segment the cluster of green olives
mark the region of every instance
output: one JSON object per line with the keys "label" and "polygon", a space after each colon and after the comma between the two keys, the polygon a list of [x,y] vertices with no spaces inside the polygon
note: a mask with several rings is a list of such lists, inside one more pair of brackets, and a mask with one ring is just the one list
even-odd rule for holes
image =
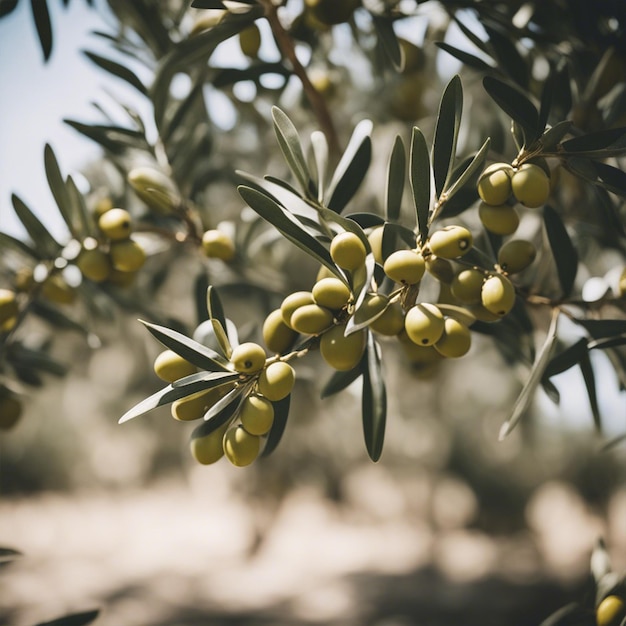
{"label": "cluster of green olives", "polygon": [[[291,392],[295,383],[295,370],[286,362],[276,358],[268,358],[265,349],[257,343],[245,342],[235,347],[232,351],[230,362],[232,369],[242,375],[239,380],[190,395],[174,402],[171,407],[172,416],[179,421],[190,421],[201,419],[212,406],[238,385],[248,385],[252,382],[251,390],[240,403],[235,414],[218,428],[212,429],[203,423],[192,432],[190,443],[191,453],[195,460],[204,465],[213,464],[224,456],[234,465],[240,467],[250,465],[259,455],[262,445],[262,438],[268,434],[274,422],[274,403],[287,397]],[[195,373],[197,368],[175,352],[167,350],[158,355],[154,363],[155,373],[163,380],[170,383]]]}
{"label": "cluster of green olives", "polygon": [[35,280],[34,271],[31,267],[22,267],[15,273],[14,282],[16,291],[20,292],[29,293],[39,285],[41,297],[49,301],[58,304],[68,305],[73,303],[76,298],[76,291],[74,287],[68,284],[62,274],[57,272],[49,272],[46,276],[44,280],[39,283]]}
{"label": "cluster of green olives", "polygon": [[84,277],[96,283],[108,282],[120,286],[126,286],[132,283],[139,269],[145,264],[146,254],[143,248],[131,235],[133,228],[131,215],[126,210],[119,208],[114,208],[110,202],[100,202],[97,207],[98,228],[102,236],[98,240],[90,236],[83,241],[81,250],[76,260],[76,265]]}

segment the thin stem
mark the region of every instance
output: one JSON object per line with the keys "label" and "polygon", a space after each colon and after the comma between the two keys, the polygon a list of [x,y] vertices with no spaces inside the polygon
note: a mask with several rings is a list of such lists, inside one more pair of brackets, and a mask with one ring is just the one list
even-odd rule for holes
{"label": "thin stem", "polygon": [[284,28],[279,20],[277,11],[278,7],[273,4],[271,0],[261,0],[265,10],[265,15],[270,25],[278,47],[285,58],[289,60],[294,73],[301,81],[305,95],[311,106],[320,126],[328,142],[331,152],[338,154],[340,150],[338,138],[334,123],[324,99],[311,82],[303,66],[297,57],[293,40],[289,34]]}

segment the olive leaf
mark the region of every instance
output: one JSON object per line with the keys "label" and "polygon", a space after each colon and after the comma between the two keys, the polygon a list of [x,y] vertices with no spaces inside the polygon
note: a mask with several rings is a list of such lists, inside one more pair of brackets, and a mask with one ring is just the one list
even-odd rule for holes
{"label": "olive leaf", "polygon": [[395,221],[399,218],[406,174],[406,154],[404,144],[401,137],[398,134],[395,138],[388,165],[388,173],[386,183],[384,213],[388,220]]}
{"label": "olive leaf", "polygon": [[456,148],[463,107],[463,93],[460,78],[457,74],[449,82],[445,89],[441,99],[437,119],[432,151],[432,161],[435,186],[435,196],[439,197],[449,181],[452,173],[456,152]]}
{"label": "olive leaf", "polygon": [[18,218],[23,225],[33,242],[41,252],[44,258],[53,259],[60,253],[62,246],[54,238],[47,229],[29,208],[16,194],[12,194],[12,201],[14,209]]}
{"label": "olive leaf", "polygon": [[602,421],[599,407],[594,373],[590,357],[588,350],[581,359],[579,364],[587,392],[587,393],[596,429],[600,433],[602,426]]}
{"label": "olive leaf", "polygon": [[31,0],[31,8],[34,21],[44,57],[44,61],[48,61],[52,52],[53,40],[53,36],[49,10],[46,0]]}
{"label": "olive leaf", "polygon": [[204,420],[196,427],[195,427],[190,436],[191,440],[199,438],[210,434],[224,425],[236,414],[238,407],[237,403],[232,402],[209,420],[205,421]]}
{"label": "olive leaf", "polygon": [[363,423],[363,432],[367,451],[372,461],[379,461],[383,448],[387,408],[386,390],[384,380],[382,376],[382,367],[380,349],[371,332],[367,332],[367,344],[363,359],[362,419]]}
{"label": "olive leaf", "polygon": [[550,246],[557,268],[557,272],[562,290],[565,297],[569,296],[573,287],[578,267],[578,255],[559,215],[551,206],[545,205],[543,210],[544,222]]}
{"label": "olive leaf", "polygon": [[129,84],[139,91],[144,96],[148,94],[148,91],[145,86],[133,71],[127,67],[116,62],[89,51],[83,50],[83,52],[94,64]]}
{"label": "olive leaf", "polygon": [[335,371],[331,376],[322,389],[320,396],[323,399],[342,391],[359,378],[363,372],[363,360],[361,360],[355,367],[347,371]]}
{"label": "olive leaf", "polygon": [[328,143],[326,137],[322,131],[314,131],[311,135],[311,145],[316,173],[317,191],[317,200],[319,204],[323,202],[327,171],[328,167],[329,151]]}
{"label": "olive leaf", "polygon": [[425,138],[422,132],[418,127],[414,127],[412,133],[409,168],[410,174],[410,181],[419,232],[423,244],[428,238],[431,189],[431,167],[428,149]]}
{"label": "olive leaf", "polygon": [[530,77],[530,71],[528,65],[524,59],[520,54],[513,40],[512,40],[510,31],[494,21],[484,20],[483,25],[489,37],[489,46],[492,51],[492,55],[498,63],[498,67],[510,78],[518,84],[521,88],[527,90]]}
{"label": "olive leaf", "polygon": [[211,285],[207,287],[206,294],[206,303],[208,315],[211,320],[217,320],[224,330],[226,327],[226,318],[221,300],[215,287]]}
{"label": "olive leaf", "polygon": [[261,455],[263,457],[269,456],[275,449],[279,443],[284,433],[289,414],[291,396],[290,394],[281,400],[272,402],[274,410],[274,417],[271,429],[267,436],[267,440]]}
{"label": "olive leaf", "polygon": [[442,41],[434,42],[437,47],[459,60],[466,65],[481,72],[488,72],[493,70],[493,67],[475,55],[462,50]]}
{"label": "olive leaf", "polygon": [[229,361],[216,352],[172,329],[157,325],[141,320],[139,320],[161,343],[201,369],[213,372],[230,372]]}
{"label": "olive leaf", "polygon": [[92,610],[90,611],[70,614],[50,621],[37,624],[36,626],[85,626],[93,622],[98,616],[100,612],[99,610]]}
{"label": "olive leaf", "polygon": [[34,259],[37,260],[41,259],[39,252],[36,248],[31,247],[24,242],[6,233],[0,232],[0,248],[9,248],[18,254],[24,256],[27,262]]}
{"label": "olive leaf", "polygon": [[403,58],[398,40],[393,27],[393,21],[385,16],[372,14],[373,22],[379,41],[382,45],[383,49],[394,66],[397,70],[401,70],[403,66]]}

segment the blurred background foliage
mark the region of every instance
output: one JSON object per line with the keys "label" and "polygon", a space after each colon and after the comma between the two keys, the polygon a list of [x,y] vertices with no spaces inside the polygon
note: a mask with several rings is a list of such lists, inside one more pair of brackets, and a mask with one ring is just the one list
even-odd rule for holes
{"label": "blurred background foliage", "polygon": [[[47,232],[48,208],[28,206],[15,194],[12,203],[28,237],[0,233],[0,287],[19,293],[20,312],[0,337],[0,381],[4,396],[19,400],[21,417],[15,425],[4,408],[0,472],[6,540],[36,546],[11,520],[24,520],[31,499],[54,509],[44,494],[106,494],[125,507],[131,495],[154,491],[171,497],[170,480],[191,495],[216,493],[217,507],[241,505],[254,538],[241,551],[249,556],[284,530],[286,506],[315,494],[317,507],[331,506],[349,527],[401,519],[429,548],[403,566],[417,576],[380,595],[367,619],[349,613],[364,597],[318,623],[412,623],[432,614],[431,623],[537,623],[585,586],[591,547],[602,534],[617,565],[624,566],[625,467],[620,436],[626,432],[624,298],[618,283],[626,261],[623,156],[626,119],[626,8],[622,2],[417,1],[364,0],[337,24],[321,22],[308,2],[243,1],[86,2],[108,18],[92,35],[99,51],[83,50],[97,72],[106,72],[135,89],[134,102],[93,99],[97,122],[66,118],[67,125],[102,149],[101,157],[73,172],[62,171],[52,146],[41,147],[47,182],[67,229],[64,240]],[[311,289],[319,265],[263,221],[238,195],[239,171],[291,181],[270,120],[272,105],[287,111],[308,151],[312,132],[323,131],[334,167],[360,120],[372,120],[372,155],[367,175],[350,200],[350,212],[384,213],[383,190],[395,135],[408,145],[413,124],[433,138],[442,91],[456,72],[461,76],[465,111],[457,146],[458,161],[475,153],[489,136],[489,160],[511,162],[519,152],[520,127],[510,130],[518,108],[506,98],[500,103],[482,86],[485,75],[519,91],[540,111],[550,85],[549,127],[570,119],[567,137],[592,138],[579,155],[586,163],[560,158],[552,173],[554,205],[576,252],[571,298],[589,320],[615,319],[613,331],[591,339],[577,324],[562,323],[556,353],[563,353],[584,336],[587,370],[580,352],[553,364],[553,376],[538,388],[517,429],[501,443],[497,434],[530,373],[529,346],[541,346],[549,320],[544,309],[532,309],[529,329],[503,325],[474,335],[471,356],[423,367],[412,364],[397,343],[383,342],[388,418],[384,454],[372,467],[362,444],[359,383],[328,399],[318,398],[329,371],[316,353],[299,362],[288,427],[276,453],[246,469],[195,466],[188,452],[189,427],[171,420],[167,406],[121,427],[116,421],[134,404],[160,387],[151,367],[161,348],[135,319],[144,319],[190,334],[207,317],[201,306],[208,283],[217,287],[228,315],[244,340],[259,340],[263,319],[289,292]],[[136,271],[95,281],[76,271],[82,243],[92,236],[109,255],[114,241],[103,241],[94,226],[100,212],[111,206],[125,208],[133,218],[133,238],[147,254],[145,264]],[[430,610],[423,594],[410,595],[431,567],[444,585],[468,584],[475,601],[457,591],[449,607],[440,596]],[[55,33],[46,2],[32,2],[32,12],[44,60],[55,54]],[[218,228],[234,241],[235,257],[227,262],[203,254],[202,234]],[[497,611],[488,599],[492,592],[469,585],[486,579],[512,584],[511,596]],[[479,197],[470,186],[450,210],[480,228],[472,209]],[[556,266],[548,264],[532,275],[545,293],[559,293]],[[545,239],[534,215],[525,214],[519,233]],[[140,168],[150,168],[168,182],[131,184]],[[16,617],[44,620],[20,594]],[[300,623],[293,607],[283,607],[272,623]],[[550,242],[557,266],[572,260]],[[19,2],[0,2],[0,17],[9,16]],[[198,614],[176,623],[201,623],[201,601],[195,597]],[[611,340],[606,350],[591,349],[589,340]],[[44,607],[69,610],[76,598]],[[1,605],[9,620],[15,607],[7,600]],[[614,169],[588,168],[595,162]]]}

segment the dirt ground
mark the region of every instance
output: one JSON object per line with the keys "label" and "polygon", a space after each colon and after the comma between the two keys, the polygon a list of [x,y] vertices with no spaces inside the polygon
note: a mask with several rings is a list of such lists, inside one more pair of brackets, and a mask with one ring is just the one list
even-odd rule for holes
{"label": "dirt ground", "polygon": [[434,494],[428,518],[408,514],[400,493],[390,493],[384,507],[367,496],[368,488],[377,489],[375,474],[366,468],[352,478],[353,494],[347,503],[332,503],[313,488],[294,490],[272,511],[231,492],[223,482],[209,480],[201,467],[186,478],[167,479],[142,490],[43,495],[0,502],[0,544],[20,550],[23,556],[0,570],[0,624],[28,626],[69,613],[101,608],[97,626],[198,626],[247,624],[367,626],[448,625],[536,626],[552,611],[578,595],[587,576],[590,549],[599,534],[610,537],[618,566],[626,551],[626,505],[626,491],[614,495],[607,519],[598,519],[567,484],[550,482],[537,491],[527,509],[527,529],[508,536],[492,537],[471,526],[468,500],[449,483],[444,494]]}

